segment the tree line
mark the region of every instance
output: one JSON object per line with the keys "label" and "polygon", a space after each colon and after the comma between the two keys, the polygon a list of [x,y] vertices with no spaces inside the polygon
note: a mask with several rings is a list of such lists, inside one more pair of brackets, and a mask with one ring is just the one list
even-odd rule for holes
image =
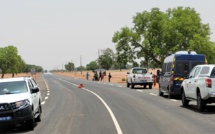
{"label": "tree line", "polygon": [[0,47],[0,64],[1,74],[1,78],[4,78],[4,75],[7,73],[11,73],[13,78],[15,74],[23,72],[27,73],[31,71],[29,70],[34,67],[35,68],[37,72],[39,72],[43,71],[43,68],[39,66],[33,65],[29,65],[25,63],[25,62],[19,54],[18,56],[18,51],[16,47],[14,46],[9,46],[5,47]]}
{"label": "tree line", "polygon": [[165,12],[161,12],[159,8],[152,8],[150,12],[146,11],[136,14],[133,18],[133,27],[124,27],[120,30],[114,33],[112,40],[116,45],[117,57],[117,61],[125,64],[129,62],[135,62],[135,59],[143,58],[144,65],[148,67],[150,64],[156,67],[161,67],[165,57],[166,57],[169,50],[173,52],[184,50],[192,50],[198,52],[196,53],[205,54],[209,63],[215,63],[215,47],[214,43],[210,41],[210,29],[209,24],[205,24],[201,22],[200,16],[193,8],[187,7],[176,7],[178,8],[169,9]]}
{"label": "tree line", "polygon": [[[103,49],[101,55],[94,61],[92,61],[84,67],[79,67],[75,68],[74,63],[70,63],[64,67],[67,69],[72,70],[76,69],[77,70],[83,69],[88,70],[93,70],[97,68],[101,68],[108,69],[112,68],[117,69],[121,69],[128,68],[132,66],[141,66],[155,68],[160,68],[163,62],[169,51],[173,53],[184,50],[190,50],[195,51],[200,54],[205,54],[207,59],[208,63],[215,63],[215,43],[210,41],[210,36],[211,32],[209,24],[204,24],[200,18],[200,14],[196,12],[194,8],[186,7],[179,7],[175,8],[169,8],[164,12],[157,8],[152,8],[151,11],[145,11],[137,13],[133,18],[133,27],[123,27],[118,31],[113,34],[112,41],[115,45],[116,49],[116,54],[109,48]],[[141,61],[138,64],[137,59]]]}

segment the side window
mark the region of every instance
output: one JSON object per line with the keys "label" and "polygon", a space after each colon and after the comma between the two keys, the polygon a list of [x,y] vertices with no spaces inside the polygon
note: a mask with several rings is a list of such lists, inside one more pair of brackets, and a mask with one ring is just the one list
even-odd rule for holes
{"label": "side window", "polygon": [[194,77],[195,77],[199,74],[201,67],[196,67],[196,71],[194,73]]}
{"label": "side window", "polygon": [[30,88],[33,88],[33,86],[30,80],[28,80],[28,84]]}
{"label": "side window", "polygon": [[215,68],[213,68],[210,76],[211,78],[215,78]]}
{"label": "side window", "polygon": [[196,70],[196,67],[194,67],[191,71],[189,75],[189,78],[193,78]]}
{"label": "side window", "polygon": [[167,66],[167,72],[171,72],[171,63],[168,63]]}
{"label": "side window", "polygon": [[210,67],[203,67],[200,73],[201,74],[208,74],[210,69]]}
{"label": "side window", "polygon": [[164,63],[162,67],[162,72],[165,73],[166,71],[166,63]]}
{"label": "side window", "polygon": [[38,86],[37,85],[35,80],[33,79],[31,79],[31,81],[34,87]]}

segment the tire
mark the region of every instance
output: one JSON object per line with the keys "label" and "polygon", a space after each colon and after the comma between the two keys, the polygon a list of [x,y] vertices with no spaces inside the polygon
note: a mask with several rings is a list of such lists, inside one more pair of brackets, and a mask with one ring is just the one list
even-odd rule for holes
{"label": "tire", "polygon": [[189,105],[189,100],[186,99],[185,93],[186,92],[182,91],[182,98],[181,96],[182,100],[182,104],[185,108],[186,107]]}
{"label": "tire", "polygon": [[171,92],[169,88],[168,91],[168,98],[171,99]]}
{"label": "tire", "polygon": [[159,86],[159,96],[163,96],[163,92],[161,90]]}
{"label": "tire", "polygon": [[201,97],[200,91],[197,95],[197,109],[201,112],[203,112],[204,111],[206,106],[206,103]]}
{"label": "tire", "polygon": [[131,81],[131,85],[130,88],[133,89],[134,89],[134,85]]}
{"label": "tire", "polygon": [[27,125],[28,129],[33,131],[35,126],[35,120],[33,111],[32,109],[32,114],[31,119],[27,121]]}
{"label": "tire", "polygon": [[41,122],[41,118],[42,108],[40,103],[39,102],[39,107],[37,113],[39,114],[35,119],[36,122]]}
{"label": "tire", "polygon": [[127,80],[127,89],[130,85]]}
{"label": "tire", "polygon": [[149,89],[152,89],[152,84],[149,84]]}

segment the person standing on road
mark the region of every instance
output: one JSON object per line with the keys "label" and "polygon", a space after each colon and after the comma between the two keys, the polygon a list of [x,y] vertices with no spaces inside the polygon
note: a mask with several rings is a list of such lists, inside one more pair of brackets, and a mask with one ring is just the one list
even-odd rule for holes
{"label": "person standing on road", "polygon": [[109,83],[111,78],[112,77],[110,73],[109,72],[108,79]]}
{"label": "person standing on road", "polygon": [[102,81],[102,74],[101,69],[99,73],[99,79],[98,77],[99,81],[101,79]]}
{"label": "person standing on road", "polygon": [[87,72],[86,77],[87,81],[89,78],[89,73]]}

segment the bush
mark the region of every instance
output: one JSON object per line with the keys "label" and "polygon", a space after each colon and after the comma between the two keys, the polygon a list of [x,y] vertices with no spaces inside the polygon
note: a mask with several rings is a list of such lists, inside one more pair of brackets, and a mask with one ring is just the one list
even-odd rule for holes
{"label": "bush", "polygon": [[122,77],[122,81],[125,81],[127,79],[123,78]]}

